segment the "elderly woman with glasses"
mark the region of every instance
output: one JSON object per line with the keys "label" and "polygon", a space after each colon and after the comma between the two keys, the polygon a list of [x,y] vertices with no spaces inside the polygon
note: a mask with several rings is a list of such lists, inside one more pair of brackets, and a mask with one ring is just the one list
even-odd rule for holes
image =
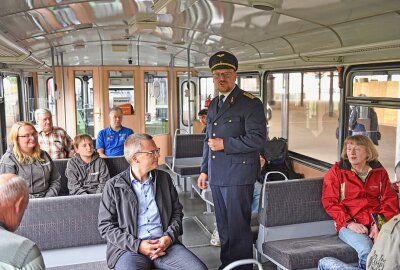
{"label": "elderly woman with glasses", "polygon": [[378,234],[378,224],[375,224],[375,220],[389,220],[399,212],[399,204],[397,196],[391,185],[387,171],[386,171],[378,160],[378,153],[370,138],[362,135],[355,135],[346,138],[341,156],[342,160],[334,165],[325,176],[322,193],[322,203],[326,211],[333,219],[340,239],[354,248],[358,255],[358,266],[353,266],[346,264],[335,258],[327,257],[320,260],[318,269],[323,270],[345,270],[366,269],[366,265],[367,257]]}
{"label": "elderly woman with glasses", "polygon": [[43,197],[50,197],[57,196],[60,189],[60,175],[55,167],[53,162],[47,152],[41,150],[38,143],[37,132],[34,126],[27,122],[17,122],[12,127],[10,133],[10,139],[11,143],[5,154],[3,156],[0,161],[0,174],[5,173],[12,173],[20,176],[28,182],[30,197],[32,198]]}

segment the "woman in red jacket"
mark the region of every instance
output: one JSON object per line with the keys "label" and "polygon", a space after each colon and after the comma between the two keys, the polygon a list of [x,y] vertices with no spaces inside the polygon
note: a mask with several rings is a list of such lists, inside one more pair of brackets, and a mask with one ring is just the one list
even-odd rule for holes
{"label": "woman in red jacket", "polygon": [[391,185],[388,175],[386,171],[377,159],[378,155],[377,151],[371,140],[367,137],[362,135],[356,135],[346,138],[341,156],[343,160],[336,163],[324,177],[324,181],[322,195],[322,203],[326,211],[333,219],[340,239],[350,245],[358,252],[359,262],[358,268],[344,263],[334,258],[327,257],[319,260],[318,270],[329,270],[366,269],[366,261],[373,244],[373,240],[378,236],[378,226],[374,224],[372,214],[381,216],[388,220],[399,212],[399,204],[397,196]]}

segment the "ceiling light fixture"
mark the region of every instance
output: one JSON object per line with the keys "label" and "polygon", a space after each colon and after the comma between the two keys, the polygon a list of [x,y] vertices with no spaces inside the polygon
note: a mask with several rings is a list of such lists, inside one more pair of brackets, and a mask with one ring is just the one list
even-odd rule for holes
{"label": "ceiling light fixture", "polygon": [[185,41],[183,40],[177,40],[172,42],[174,43],[172,44],[179,45],[185,45]]}
{"label": "ceiling light fixture", "polygon": [[126,44],[112,44],[112,52],[128,52],[128,45]]}
{"label": "ceiling light fixture", "polygon": [[172,1],[170,0],[153,0],[153,5],[152,7],[155,13],[158,13],[166,6]]}
{"label": "ceiling light fixture", "polygon": [[162,51],[166,51],[167,50],[166,46],[162,45],[158,45],[160,46],[156,46],[157,49]]}
{"label": "ceiling light fixture", "polygon": [[82,30],[89,29],[93,28],[93,24],[91,23],[80,23],[82,24],[77,24],[72,27],[76,30]]}
{"label": "ceiling light fixture", "polygon": [[271,11],[275,10],[278,6],[278,5],[276,2],[276,0],[248,0],[250,5],[254,8],[265,11]]}
{"label": "ceiling light fixture", "polygon": [[133,35],[138,32],[150,32],[156,29],[157,23],[157,18],[156,14],[152,13],[137,13],[129,22],[129,35]]}

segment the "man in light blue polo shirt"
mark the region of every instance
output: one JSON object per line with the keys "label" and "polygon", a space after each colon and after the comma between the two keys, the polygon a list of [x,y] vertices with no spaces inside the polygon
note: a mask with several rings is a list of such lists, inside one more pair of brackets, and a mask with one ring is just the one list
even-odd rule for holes
{"label": "man in light blue polo shirt", "polygon": [[99,132],[97,137],[96,144],[97,151],[102,158],[110,156],[124,156],[124,142],[128,136],[134,133],[132,129],[128,128],[122,126],[123,113],[120,107],[115,107],[110,110],[109,116],[110,122],[110,126],[104,129]]}

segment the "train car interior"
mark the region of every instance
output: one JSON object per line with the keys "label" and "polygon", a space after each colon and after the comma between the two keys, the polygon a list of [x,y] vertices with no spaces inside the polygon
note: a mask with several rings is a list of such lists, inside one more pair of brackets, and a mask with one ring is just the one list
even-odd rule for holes
{"label": "train car interior", "polygon": [[[138,133],[149,133],[160,149],[159,167],[172,175],[184,209],[184,226],[183,243],[211,269],[219,269],[219,247],[210,244],[215,224],[212,196],[199,190],[196,183],[200,170],[199,152],[176,160],[176,136],[199,135],[203,128],[197,115],[217,95],[209,67],[209,57],[219,51],[230,51],[239,61],[236,84],[263,102],[269,138],[286,138],[293,169],[316,186],[307,186],[310,196],[320,190],[321,180],[332,165],[339,160],[345,138],[352,133],[366,135],[372,139],[379,153],[379,160],[386,169],[392,182],[396,179],[394,169],[400,158],[400,26],[400,0],[305,0],[99,0],[5,0],[0,4],[0,154],[4,155],[10,143],[9,131],[17,120],[35,123],[34,110],[47,107],[52,113],[54,125],[64,128],[72,138],[85,132],[95,139],[100,130],[109,126],[109,110],[117,105],[123,109],[123,125]],[[45,248],[44,256],[47,269],[59,270],[76,269],[108,269],[105,262],[105,242],[93,235],[87,242],[77,241],[62,246],[56,238],[38,239]],[[254,242],[254,258],[258,258],[264,269],[317,269],[317,265],[307,266],[285,264],[271,255],[261,254],[264,242]],[[305,223],[320,222],[315,228],[323,228],[319,236],[333,233],[324,227],[330,219],[324,215],[315,214],[312,219],[292,221],[285,224],[301,231]],[[263,226],[264,232],[284,230],[274,219],[274,210],[267,207],[255,223]],[[360,130],[352,130],[349,120],[353,111],[357,113]],[[32,215],[23,232],[30,236],[29,226],[42,226]],[[98,195],[90,199],[82,198],[80,203],[97,207]],[[279,208],[285,195],[265,199]],[[72,229],[57,224],[57,230],[66,237]],[[264,192],[278,192],[273,185],[266,185]],[[65,197],[58,207],[71,207]],[[193,141],[179,148],[192,150]],[[89,236],[96,224],[90,219]],[[67,225],[68,218],[57,212]],[[287,187],[291,195],[297,189]],[[40,199],[33,204],[43,207]],[[322,208],[309,206],[319,213]],[[300,196],[298,200],[307,200],[307,196]],[[57,221],[46,219],[48,225]]]}

